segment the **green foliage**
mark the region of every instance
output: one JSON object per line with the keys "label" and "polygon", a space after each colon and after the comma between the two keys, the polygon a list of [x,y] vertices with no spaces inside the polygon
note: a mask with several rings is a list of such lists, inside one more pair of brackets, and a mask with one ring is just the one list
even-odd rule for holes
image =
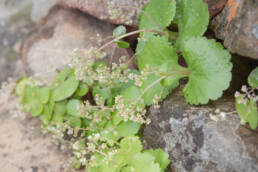
{"label": "green foliage", "polygon": [[120,41],[116,41],[117,46],[120,48],[129,48],[130,46],[130,44],[128,42],[119,40]]}
{"label": "green foliage", "polygon": [[248,78],[248,83],[251,87],[256,88],[258,87],[258,67],[256,67],[251,73]]}
{"label": "green foliage", "polygon": [[[122,139],[119,145],[119,148],[116,153],[115,153],[107,158],[99,154],[95,154],[96,159],[93,162],[98,164],[96,166],[99,168],[89,167],[88,166],[87,171],[93,172],[98,171],[105,171],[115,172],[113,171],[131,172],[132,170],[136,172],[159,172],[165,169],[163,168],[168,165],[169,159],[168,160],[168,155],[164,153],[159,149],[160,150],[152,150],[152,149],[144,151],[142,147],[141,142],[138,137],[127,137],[123,139]],[[104,161],[108,159],[110,160],[106,161]]]}
{"label": "green foliage", "polygon": [[75,77],[76,76],[72,76],[70,77],[62,83],[59,87],[55,89],[53,93],[53,98],[54,96],[55,101],[61,101],[73,95],[73,93],[77,90],[79,83],[78,79],[77,81]]}
{"label": "green foliage", "polygon": [[[206,30],[208,23],[208,16],[207,5],[201,0],[150,0],[139,17],[139,25],[140,31],[134,33],[141,33],[136,51],[136,55],[139,71],[134,69],[128,69],[128,63],[121,58],[118,64],[109,64],[99,59],[102,54],[103,47],[99,49],[91,48],[87,55],[82,57],[79,53],[75,54],[68,67],[63,69],[52,83],[43,87],[36,84],[32,78],[22,78],[18,83],[15,91],[21,98],[25,110],[30,112],[32,116],[40,116],[46,130],[52,132],[56,138],[61,138],[65,135],[70,135],[72,145],[75,159],[73,166],[79,169],[82,164],[86,166],[88,172],[126,172],[130,171],[141,172],[164,172],[170,161],[168,154],[160,149],[152,150],[144,150],[139,137],[139,130],[143,124],[149,124],[150,120],[146,116],[146,107],[153,105],[156,109],[159,103],[174,89],[178,86],[180,79],[189,79],[183,91],[186,101],[191,104],[205,104],[220,97],[222,93],[229,85],[231,78],[231,72],[230,54],[224,49],[220,43],[201,37]],[[132,34],[126,34],[125,26],[119,26],[114,30],[112,43],[116,43],[119,48],[127,48],[131,45],[119,39]],[[253,129],[258,118],[253,117],[255,101],[249,100],[250,115],[241,117],[249,123]],[[167,30],[175,16],[174,23],[178,24],[179,33]],[[181,66],[178,62],[180,55],[186,60],[187,67]],[[255,78],[253,73],[249,83],[254,84]],[[238,108],[242,112],[246,110],[240,104]],[[168,40],[173,37],[172,43]]]}
{"label": "green foliage", "polygon": [[[183,91],[187,102],[191,104],[206,104],[210,100],[215,100],[222,96],[223,91],[228,88],[231,78],[231,73],[232,65],[230,62],[230,54],[223,47],[220,43],[216,43],[215,40],[209,40],[203,37],[201,37],[206,30],[209,20],[209,16],[206,3],[201,0],[177,0],[175,4],[173,0],[173,5],[177,4],[175,22],[178,24],[179,33],[176,42],[176,46],[181,52],[187,64],[187,69],[178,64],[178,57],[177,52],[171,43],[168,42],[166,36],[156,36],[154,35],[146,37],[142,36],[143,41],[140,41],[137,47],[137,61],[140,71],[146,70],[146,67],[151,68],[147,71],[156,71],[156,76],[161,77],[165,77],[163,81],[156,83],[166,87],[171,86],[172,89],[176,87],[179,79],[187,77],[189,81]],[[155,5],[162,2],[153,0],[148,4],[144,10],[154,19],[158,18],[162,18],[164,14],[155,13],[156,8]],[[152,89],[151,97],[144,98],[148,100],[148,105],[150,105],[154,95],[162,95],[161,91],[165,88],[154,86],[157,87],[156,91]],[[140,25],[145,25],[143,14],[139,19]],[[147,23],[150,25],[157,29],[153,23]],[[169,25],[169,23],[162,25],[165,27]],[[162,100],[168,93],[161,97]]]}
{"label": "green foliage", "polygon": [[186,101],[192,104],[204,104],[208,103],[209,99],[214,100],[222,96],[222,91],[228,88],[229,84],[231,80],[231,73],[232,65],[230,62],[231,56],[223,47],[220,43],[215,42],[215,40],[209,40],[205,38],[201,37],[196,37],[188,40],[183,44],[182,52],[187,64],[190,71],[189,80],[183,91]]}
{"label": "green foliage", "polygon": [[192,37],[195,37],[202,36],[205,32],[207,28],[209,21],[209,15],[208,8],[207,4],[202,1],[204,0],[177,0],[177,9],[176,14],[175,21],[178,25],[179,35],[177,41],[176,40],[177,47],[181,49],[182,46],[186,40]]}
{"label": "green foliage", "polygon": [[247,99],[242,95],[236,98],[236,109],[238,113],[238,114],[243,122],[248,122],[250,126],[252,129],[256,129],[258,125],[258,115],[256,103],[253,99]]}
{"label": "green foliage", "polygon": [[152,29],[157,30],[161,32],[170,24],[174,17],[176,10],[176,5],[175,1],[167,0],[161,0],[163,1],[157,0],[152,0],[144,7],[143,11],[144,10],[139,17],[139,28],[142,29],[147,29],[151,30]]}
{"label": "green foliage", "polygon": [[242,92],[243,93],[236,92],[235,97],[235,104],[237,112],[243,123],[249,123],[249,124],[252,129],[256,129],[258,125],[258,113],[257,104],[258,98],[257,94],[258,88],[258,67],[256,67],[250,74],[248,78],[248,84],[252,87],[243,86],[241,90]]}
{"label": "green foliage", "polygon": [[126,32],[126,28],[123,26],[119,26],[115,28],[113,32],[113,36],[116,37],[116,38],[121,36],[125,34]]}

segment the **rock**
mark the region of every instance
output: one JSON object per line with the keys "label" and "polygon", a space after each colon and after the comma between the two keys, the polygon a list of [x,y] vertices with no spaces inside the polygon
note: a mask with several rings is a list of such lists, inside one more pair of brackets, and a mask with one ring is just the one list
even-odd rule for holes
{"label": "rock", "polygon": [[217,38],[223,40],[224,46],[232,52],[243,56],[247,56],[258,60],[258,4],[258,0],[228,0],[228,1],[223,11],[212,20],[211,28],[213,29]]}
{"label": "rock", "polygon": [[41,18],[47,15],[49,9],[55,5],[55,1],[51,0],[36,0],[38,1],[33,1],[33,7],[31,11],[31,18],[34,22],[38,22]]}
{"label": "rock", "polygon": [[[59,69],[68,63],[67,58],[72,52],[75,48],[84,49],[88,49],[91,47],[97,47],[96,40],[98,35],[102,38],[106,38],[111,35],[113,30],[115,26],[98,20],[90,16],[83,14],[78,11],[68,9],[64,9],[57,6],[52,8],[47,16],[43,19],[32,33],[27,37],[22,46],[22,59],[27,63],[28,67],[34,74],[37,73],[41,75],[49,78],[55,74],[51,72],[48,73],[49,69]],[[129,57],[129,52],[125,49],[118,49],[114,43],[105,50],[109,58],[115,49],[114,58],[116,62],[122,56]],[[96,39],[92,41],[92,37]]]}
{"label": "rock", "polygon": [[[2,81],[6,81],[8,77],[16,76],[14,72],[16,69],[16,63],[20,58],[20,50],[21,42],[31,29],[36,21],[41,17],[44,16],[44,12],[46,12],[54,2],[53,0],[36,1],[32,0],[1,0],[0,5],[0,86]],[[52,1],[52,3],[48,2]]]}
{"label": "rock", "polygon": [[208,7],[209,11],[211,17],[213,17],[222,11],[224,7],[228,0],[204,0],[204,2],[208,3]]}
{"label": "rock", "polygon": [[[222,98],[205,106],[198,106],[194,107],[186,104],[181,92],[177,90],[162,103],[160,110],[156,110],[150,107],[149,116],[152,121],[150,125],[147,125],[144,131],[144,139],[147,147],[157,148],[161,148],[168,152],[171,160],[171,170],[178,172],[249,172],[254,172],[258,171],[258,130],[254,131],[247,126],[240,125],[240,119],[235,113],[234,102],[231,98],[227,97]],[[215,109],[220,109],[222,112],[226,112],[226,116],[224,120],[219,114],[217,123],[208,116],[211,113],[216,116]]]}
{"label": "rock", "polygon": [[[150,0],[56,0],[58,4],[71,8],[79,9],[84,12],[96,17],[101,20],[103,20],[116,24],[120,24],[132,26],[137,26],[138,24],[138,17],[137,17],[140,11],[144,4],[145,4]],[[220,12],[223,8],[227,0],[203,0],[208,3],[210,14],[212,16],[213,16]]]}

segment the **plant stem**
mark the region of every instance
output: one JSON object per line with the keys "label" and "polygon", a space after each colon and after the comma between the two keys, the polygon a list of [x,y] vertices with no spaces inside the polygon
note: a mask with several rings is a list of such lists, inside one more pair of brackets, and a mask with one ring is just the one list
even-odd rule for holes
{"label": "plant stem", "polygon": [[135,30],[137,31],[130,32],[119,37],[112,40],[105,44],[97,50],[100,51],[107,47],[108,46],[116,41],[132,35],[137,34],[143,32],[153,32],[159,34],[163,34],[165,33],[155,30]]}

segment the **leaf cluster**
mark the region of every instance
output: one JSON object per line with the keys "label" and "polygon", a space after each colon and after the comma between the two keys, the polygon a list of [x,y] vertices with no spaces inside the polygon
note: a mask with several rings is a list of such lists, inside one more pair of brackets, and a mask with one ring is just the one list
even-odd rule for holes
{"label": "leaf cluster", "polygon": [[[227,89],[231,80],[231,74],[232,64],[229,62],[231,57],[227,50],[224,49],[222,45],[214,40],[208,39],[202,36],[206,30],[209,20],[209,16],[206,3],[201,0],[179,0],[175,1],[165,0],[161,1],[157,0],[151,0],[144,8],[145,12],[140,17],[140,29],[155,29],[167,34],[159,35],[152,33],[145,33],[141,35],[137,48],[137,61],[139,69],[144,71],[148,66],[152,70],[158,70],[160,74],[158,77],[166,76],[163,80],[160,81],[160,88],[156,91],[150,89],[149,94],[156,94],[162,91],[162,99],[169,93],[171,89],[178,85],[179,78],[188,78],[188,81],[183,90],[184,97],[189,104],[206,104],[210,100],[215,100],[222,96],[223,90]],[[176,38],[173,40],[169,40],[171,32],[167,28],[172,22],[178,25],[178,32]],[[181,66],[178,62],[180,55],[183,57],[186,62],[187,67]],[[146,13],[150,15],[143,15]]]}
{"label": "leaf cluster", "polygon": [[242,88],[242,93],[236,92],[235,97],[236,97],[235,102],[235,104],[237,112],[243,123],[249,123],[249,124],[252,129],[256,129],[258,125],[258,113],[257,104],[258,98],[257,94],[258,88],[258,67],[256,67],[251,73],[248,78],[248,83],[250,87],[244,86]]}

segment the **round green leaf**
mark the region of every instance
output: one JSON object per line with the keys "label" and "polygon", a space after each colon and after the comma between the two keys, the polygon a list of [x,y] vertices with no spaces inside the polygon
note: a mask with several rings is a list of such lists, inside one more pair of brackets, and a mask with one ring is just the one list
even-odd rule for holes
{"label": "round green leaf", "polygon": [[182,52],[190,71],[189,80],[183,91],[185,97],[187,102],[191,104],[206,104],[210,100],[215,100],[222,96],[223,90],[227,89],[231,80],[231,73],[232,65],[230,61],[231,57],[230,53],[224,49],[222,45],[214,40],[209,40],[203,37],[195,37],[197,38],[192,38],[185,42],[183,46]]}
{"label": "round green leaf", "polygon": [[77,99],[73,99],[69,100],[69,101],[67,105],[67,113],[74,116],[79,116],[79,107],[81,103],[81,101]]}
{"label": "round green leaf", "polygon": [[38,87],[29,87],[31,86],[25,88],[25,90],[23,100],[24,100],[25,110],[29,111],[30,112],[32,116],[38,116],[43,110],[43,106],[37,97],[37,91]]}
{"label": "round green leaf", "polygon": [[48,102],[50,94],[50,89],[47,87],[41,87],[43,88],[38,88],[37,91],[37,96],[39,100],[42,104],[46,104]]}
{"label": "round green leaf", "polygon": [[22,96],[24,95],[25,88],[30,80],[29,78],[25,77],[23,78],[21,78],[18,82],[16,86],[15,91],[17,95]]}
{"label": "round green leaf", "polygon": [[258,87],[258,67],[256,67],[251,73],[248,78],[248,83],[251,87],[256,88]]}
{"label": "round green leaf", "polygon": [[80,118],[76,118],[72,117],[68,119],[68,123],[69,125],[70,126],[74,128],[79,127],[81,127],[81,119]]}
{"label": "round green leaf", "polygon": [[75,96],[81,97],[87,94],[89,89],[88,85],[83,83],[80,83],[78,88],[77,89],[75,93]]}
{"label": "round green leaf", "polygon": [[150,153],[154,158],[155,156],[155,163],[158,163],[163,171],[164,170],[165,170],[170,162],[168,153],[163,151],[162,149],[158,149],[154,150],[150,149],[145,151],[145,152]]}
{"label": "round green leaf", "polygon": [[80,81],[76,80],[75,76],[72,76],[70,77],[59,86],[59,87],[55,89],[53,94],[55,101],[61,101],[73,95],[73,94],[76,90],[78,88],[79,82]]}
{"label": "round green leaf", "polygon": [[113,32],[113,36],[116,37],[120,37],[120,36],[125,34],[126,32],[126,28],[125,27],[121,25],[121,26],[116,27]]}

